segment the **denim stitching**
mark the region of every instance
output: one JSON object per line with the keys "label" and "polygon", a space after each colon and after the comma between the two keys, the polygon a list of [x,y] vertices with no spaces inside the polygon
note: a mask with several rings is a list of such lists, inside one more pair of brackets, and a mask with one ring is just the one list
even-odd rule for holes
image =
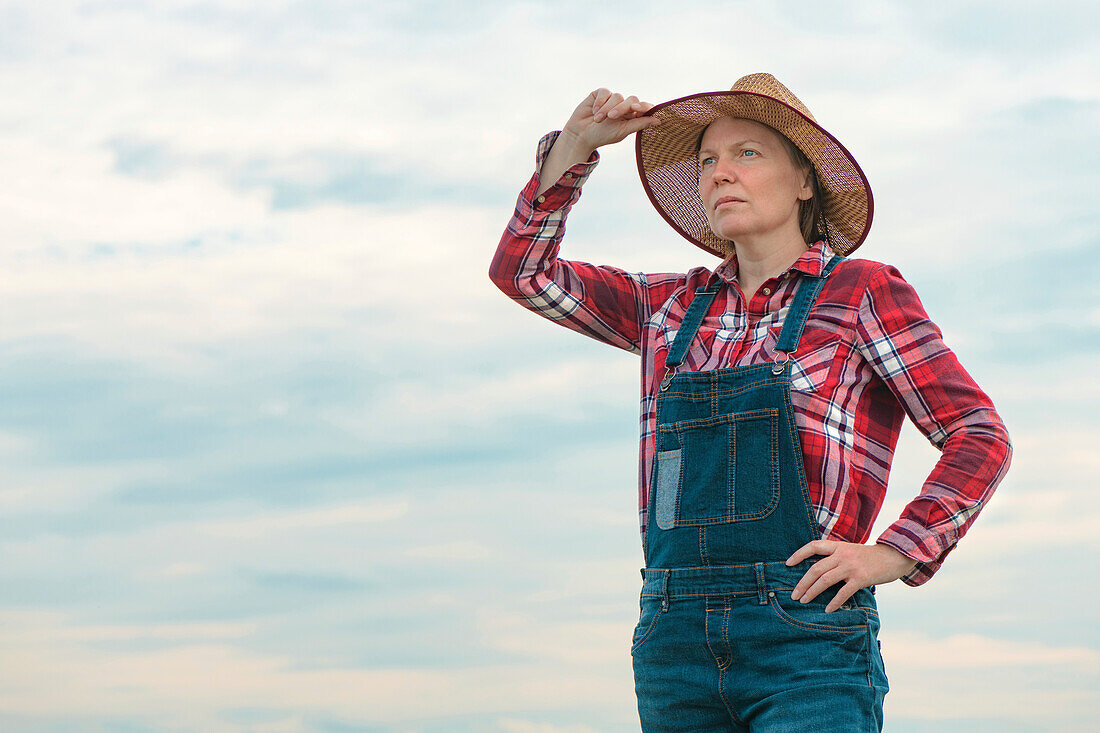
{"label": "denim stitching", "polygon": [[872,647],[874,643],[871,630],[869,623],[866,628],[866,639],[868,643],[868,647],[865,655],[867,658],[867,679],[869,688],[873,689],[872,672],[874,662],[873,655],[873,651]]}
{"label": "denim stitching", "polygon": [[732,421],[727,427],[727,505],[730,512],[736,517],[736,456],[737,452],[736,443],[736,421]]}
{"label": "denim stitching", "polygon": [[[682,447],[672,450],[655,452],[656,470],[652,484],[654,495],[653,508],[657,527],[664,530],[675,527],[675,519],[678,515],[683,466]],[[665,520],[664,511],[670,492],[675,498],[672,507],[671,523],[667,527],[662,524]],[[670,482],[669,470],[669,461],[674,461],[677,468],[677,476]]]}
{"label": "denim stitching", "polygon": [[634,654],[637,650],[652,633],[659,619],[664,613],[663,608],[658,604],[654,616],[642,637],[635,641],[631,648],[630,653]]}
{"label": "denim stitching", "polygon": [[[683,494],[683,482],[684,466],[686,462],[682,457],[679,463],[679,472],[676,487],[676,503],[675,514],[672,520],[671,528],[675,528],[679,526],[678,522],[681,515],[681,505]],[[681,451],[683,450],[683,443],[682,436],[678,436],[678,441]]]}
{"label": "denim stitching", "polygon": [[[777,506],[779,500],[780,490],[779,455],[779,444],[778,433],[779,415],[776,409],[769,420],[772,431],[772,439],[771,444],[772,450],[771,463],[772,485],[772,493],[774,502]],[[796,454],[801,451],[795,450]]]}
{"label": "denim stitching", "polygon": [[773,407],[761,409],[723,414],[706,418],[699,418],[668,423],[658,427],[659,432],[672,432],[681,433],[685,430],[699,428],[714,427],[721,424],[740,420],[759,418],[773,418],[778,420],[779,411]]}
{"label": "denim stitching", "polygon": [[[712,613],[717,613],[717,608],[714,606],[715,600],[713,595],[708,594],[706,599],[707,603],[704,620],[704,637],[707,643],[708,648],[718,667],[720,675],[725,668],[729,666],[731,659],[727,659],[725,667],[717,661],[725,655],[715,651],[710,641],[711,637],[710,628]],[[722,630],[722,641],[725,650],[729,648],[728,639],[726,632],[728,618],[729,604],[729,600],[724,600],[725,605],[724,607],[721,626]]]}
{"label": "denim stitching", "polygon": [[869,628],[867,624],[847,627],[833,627],[803,622],[797,620],[787,614],[779,605],[777,600],[773,596],[769,605],[779,618],[790,625],[807,630],[813,630],[834,633],[845,633],[849,634],[859,632]]}
{"label": "denim stitching", "polygon": [[[718,688],[719,694],[726,708],[732,719],[743,725],[740,721],[727,697],[724,683],[726,676],[726,670],[732,666],[732,650],[729,658],[727,658],[725,667],[719,666]],[[731,611],[731,605],[727,599],[723,612],[722,628],[723,638],[723,644],[726,649],[731,649],[728,634],[729,622],[729,618]]]}
{"label": "denim stitching", "polygon": [[[672,528],[697,527],[758,519],[769,516],[779,504],[779,458],[778,454],[779,410],[769,408],[765,409],[726,414],[717,418],[684,421],[659,427],[658,434],[662,431],[675,433],[678,437],[678,443],[682,450],[684,445],[683,434],[685,428],[714,427],[723,423],[732,423],[735,431],[737,423],[743,420],[763,418],[768,420],[772,431],[771,450],[771,489],[768,504],[758,511],[740,514],[736,513],[693,519],[681,519],[681,513],[683,490],[683,474],[686,461],[680,461],[680,472],[677,489],[676,515],[671,526]],[[734,452],[730,467],[730,472],[735,472],[736,452]],[[736,482],[727,481],[731,487]]]}
{"label": "denim stitching", "polygon": [[[710,595],[714,595],[714,591],[704,591],[692,593],[669,593],[669,599],[682,599],[706,597]],[[757,591],[733,591],[732,592],[722,591],[722,595],[727,595],[732,597],[751,596],[755,595]],[[644,592],[640,595],[655,598],[663,597],[663,594],[658,592]]]}
{"label": "denim stitching", "polygon": [[731,650],[731,654],[726,663],[727,668],[732,664],[732,652],[728,633],[729,625],[729,617],[731,613],[732,605],[729,598],[726,598],[723,614],[722,633],[723,643],[726,650]]}
{"label": "denim stitching", "polygon": [[[783,381],[782,376],[772,376],[743,386],[724,389],[715,388],[712,396],[710,392],[703,394],[690,389],[686,391],[674,390],[672,386],[662,393],[664,397],[673,396],[693,402],[701,402],[724,397],[730,397],[765,386],[777,384]],[[686,372],[681,374],[677,374],[675,378],[689,377],[695,374],[708,374],[712,372],[702,372],[698,373]],[[769,362],[763,364],[753,365],[749,368],[764,366],[770,371],[773,365]]]}

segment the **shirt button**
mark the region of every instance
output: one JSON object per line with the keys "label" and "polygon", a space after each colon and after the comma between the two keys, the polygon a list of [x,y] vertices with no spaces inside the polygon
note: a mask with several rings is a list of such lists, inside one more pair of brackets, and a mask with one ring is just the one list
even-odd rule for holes
{"label": "shirt button", "polygon": [[544,203],[546,199],[545,195],[541,195],[537,197],[537,201],[540,203]]}
{"label": "shirt button", "polygon": [[766,294],[766,296],[771,294],[771,290],[769,287],[765,287],[762,291],[765,296]]}
{"label": "shirt button", "polygon": [[565,174],[564,172],[564,178],[572,178],[573,176],[574,175],[570,172],[566,172]]}

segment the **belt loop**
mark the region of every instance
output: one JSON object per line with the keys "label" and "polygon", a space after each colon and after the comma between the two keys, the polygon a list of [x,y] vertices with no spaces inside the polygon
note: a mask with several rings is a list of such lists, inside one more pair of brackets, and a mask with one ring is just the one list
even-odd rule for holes
{"label": "belt loop", "polygon": [[759,605],[767,605],[768,602],[765,591],[764,562],[758,562],[753,564],[756,574],[758,598]]}
{"label": "belt loop", "polygon": [[640,568],[640,572],[641,578],[644,583],[645,580],[645,568]]}
{"label": "belt loop", "polygon": [[662,611],[667,611],[669,607],[669,576],[671,572],[670,570],[665,570],[662,575],[661,585],[662,603]]}

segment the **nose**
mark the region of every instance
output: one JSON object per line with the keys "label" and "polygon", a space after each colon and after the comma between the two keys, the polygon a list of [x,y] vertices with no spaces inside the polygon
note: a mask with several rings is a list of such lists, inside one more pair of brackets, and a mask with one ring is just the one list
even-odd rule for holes
{"label": "nose", "polygon": [[725,157],[716,160],[708,173],[710,180],[713,185],[732,182],[737,179],[734,167]]}

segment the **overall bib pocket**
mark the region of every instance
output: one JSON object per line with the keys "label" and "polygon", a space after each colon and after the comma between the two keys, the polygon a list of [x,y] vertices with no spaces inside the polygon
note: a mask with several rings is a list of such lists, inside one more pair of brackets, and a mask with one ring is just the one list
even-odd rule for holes
{"label": "overall bib pocket", "polygon": [[[686,420],[659,426],[656,460],[656,525],[663,530],[759,519],[768,516],[777,506],[779,498],[779,412],[775,408],[725,414],[705,419]],[[683,460],[686,453],[692,459]]]}

